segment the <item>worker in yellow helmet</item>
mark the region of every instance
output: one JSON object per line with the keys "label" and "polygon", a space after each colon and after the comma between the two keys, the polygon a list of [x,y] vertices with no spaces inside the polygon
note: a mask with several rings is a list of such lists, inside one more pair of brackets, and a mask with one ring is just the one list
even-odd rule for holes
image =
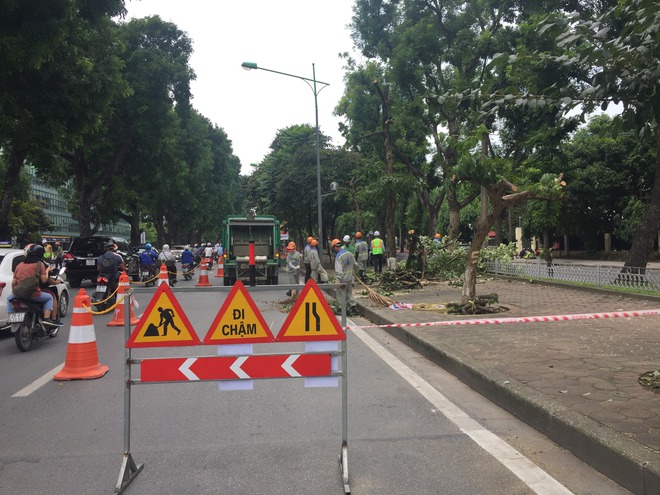
{"label": "worker in yellow helmet", "polygon": [[345,297],[348,313],[353,313],[357,305],[353,297],[352,289],[354,280],[354,270],[356,263],[353,254],[349,252],[339,239],[334,239],[331,243],[331,250],[336,253],[335,262],[335,274],[340,284],[337,294],[340,301]]}

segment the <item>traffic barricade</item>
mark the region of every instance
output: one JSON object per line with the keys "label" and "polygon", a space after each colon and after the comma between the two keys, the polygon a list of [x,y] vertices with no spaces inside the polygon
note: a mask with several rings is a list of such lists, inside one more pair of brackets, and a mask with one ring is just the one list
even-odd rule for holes
{"label": "traffic barricade", "polygon": [[[346,325],[346,300],[340,301],[342,308],[341,325],[329,306],[322,292],[313,280],[308,281],[275,337],[266,323],[245,285],[239,280],[231,287],[185,288],[177,289],[165,284],[160,285],[135,328],[131,329],[128,306],[124,308],[125,326],[124,455],[115,491],[121,494],[143,468],[145,464],[136,464],[130,449],[131,426],[130,411],[132,385],[162,383],[194,383],[214,381],[219,383],[220,390],[251,389],[253,380],[294,378],[303,378],[306,386],[341,386],[342,441],[339,457],[343,487],[346,494],[350,493],[348,474],[348,442],[347,349],[344,329]],[[224,302],[203,339],[199,337],[176,298],[175,292],[229,292]],[[218,356],[162,357],[148,357],[133,359],[131,350],[139,348],[195,346],[218,345]],[[302,352],[267,354],[253,354],[251,345],[280,342],[302,342],[306,349]],[[130,306],[134,293],[149,292],[143,289],[130,289],[125,292],[124,304]],[[132,378],[132,366],[140,366],[140,379]],[[249,290],[273,290],[274,286],[256,286]],[[336,289],[340,285],[324,284],[324,289]]]}

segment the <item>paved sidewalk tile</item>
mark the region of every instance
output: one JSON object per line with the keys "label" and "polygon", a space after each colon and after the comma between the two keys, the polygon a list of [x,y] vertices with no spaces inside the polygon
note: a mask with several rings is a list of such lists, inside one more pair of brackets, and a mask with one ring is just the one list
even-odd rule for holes
{"label": "paved sidewalk tile", "polygon": [[[579,456],[634,493],[660,494],[660,394],[642,387],[637,380],[642,373],[660,369],[660,316],[636,316],[601,319],[576,319],[567,321],[502,324],[384,328],[449,370],[477,390],[518,416]],[[645,298],[506,279],[489,279],[477,286],[477,295],[498,293],[500,305],[509,310],[493,315],[466,316],[448,315],[431,311],[395,310],[376,306],[358,284],[354,292],[365,316],[379,324],[404,324],[469,319],[492,319],[516,317],[605,313],[660,309],[660,299]],[[395,301],[413,304],[459,302],[461,289],[441,282],[409,293],[396,293]]]}

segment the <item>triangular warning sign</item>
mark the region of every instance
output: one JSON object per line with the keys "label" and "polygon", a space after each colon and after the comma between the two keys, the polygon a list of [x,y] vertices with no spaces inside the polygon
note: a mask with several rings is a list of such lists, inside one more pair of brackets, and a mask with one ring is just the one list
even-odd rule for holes
{"label": "triangular warning sign", "polygon": [[126,343],[126,347],[130,348],[153,347],[184,346],[199,345],[200,340],[168,284],[160,284],[141,318]]}
{"label": "triangular warning sign", "polygon": [[318,286],[311,278],[305,286],[279,332],[276,341],[281,342],[317,340],[345,340],[346,336]]}
{"label": "triangular warning sign", "polygon": [[241,281],[237,280],[203,340],[204,344],[216,344],[221,345],[243,343],[266,343],[274,341],[274,336],[263,318],[254,301]]}

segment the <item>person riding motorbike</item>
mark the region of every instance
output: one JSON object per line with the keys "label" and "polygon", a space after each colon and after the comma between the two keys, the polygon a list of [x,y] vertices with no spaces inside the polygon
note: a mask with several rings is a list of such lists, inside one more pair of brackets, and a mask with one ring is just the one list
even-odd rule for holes
{"label": "person riding motorbike", "polygon": [[118,246],[111,241],[108,241],[105,245],[106,252],[97,258],[97,265],[99,272],[99,276],[104,277],[108,280],[108,295],[113,294],[117,288],[120,274],[120,271],[126,271],[127,269],[122,257],[116,252]]}
{"label": "person riding motorbike", "polygon": [[139,260],[141,267],[146,266],[149,270],[150,278],[156,277],[157,268],[155,263],[158,258],[158,254],[153,250],[151,244],[147,243],[145,246],[145,250],[141,253],[140,252]]}
{"label": "person riding motorbike", "polygon": [[161,252],[157,258],[164,263],[168,271],[168,276],[170,283],[173,287],[177,281],[177,274],[176,259],[173,253],[171,253],[170,248],[168,244],[163,244]]}
{"label": "person riding motorbike", "polygon": [[[43,262],[43,258],[45,251],[44,247],[39,245],[31,245],[27,250],[25,260],[17,265],[14,271],[14,276],[12,280],[12,290],[23,280],[29,277],[32,277],[39,273],[39,283],[44,284],[48,282],[51,268],[46,266]],[[42,322],[47,325],[53,327],[63,326],[61,322],[52,320],[51,317],[53,313],[53,297],[51,293],[43,291],[39,285],[28,299],[43,304],[43,317]],[[7,298],[7,310],[10,314],[15,311],[11,302],[16,297],[12,291]]]}
{"label": "person riding motorbike", "polygon": [[190,272],[189,275],[192,276],[193,274],[192,272],[194,268],[195,264],[195,259],[189,245],[186,245],[181,255],[181,259],[182,269],[184,268],[184,275],[187,268]]}

